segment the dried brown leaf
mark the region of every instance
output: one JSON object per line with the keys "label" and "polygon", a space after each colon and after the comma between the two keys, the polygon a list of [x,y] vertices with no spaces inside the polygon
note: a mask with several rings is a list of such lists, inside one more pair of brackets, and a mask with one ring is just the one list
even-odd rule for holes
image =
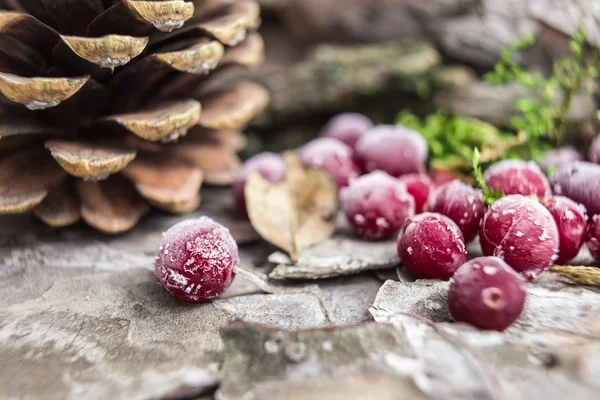
{"label": "dried brown leaf", "polygon": [[600,286],[600,268],[592,266],[561,266],[555,265],[550,268],[550,271],[559,274],[563,277],[574,283],[583,285],[596,286]]}
{"label": "dried brown leaf", "polygon": [[293,261],[297,260],[301,252],[312,245],[330,237],[335,229],[336,217],[339,205],[336,186],[330,175],[326,171],[319,169],[304,169],[299,158],[295,153],[290,152],[283,155],[286,163],[286,178],[283,182],[276,184],[271,183],[266,180],[258,173],[254,173],[249,176],[245,189],[245,195],[249,218],[256,231],[266,240],[289,253]]}

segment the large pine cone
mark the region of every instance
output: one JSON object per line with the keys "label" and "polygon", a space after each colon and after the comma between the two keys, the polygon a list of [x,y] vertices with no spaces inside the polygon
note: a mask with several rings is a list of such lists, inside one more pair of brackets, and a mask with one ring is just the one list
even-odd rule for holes
{"label": "large pine cone", "polygon": [[173,1],[95,0],[0,0],[0,171],[0,213],[19,213],[31,210],[50,226],[60,227],[74,223],[81,218],[91,226],[108,233],[117,233],[130,229],[153,206],[175,213],[189,212],[199,205],[201,183],[229,184],[239,164],[236,154],[245,143],[240,131],[267,103],[268,95],[264,88],[249,82],[232,82],[214,77],[235,66],[254,67],[263,60],[263,42],[256,30],[260,24],[259,7],[254,1],[217,0]]}

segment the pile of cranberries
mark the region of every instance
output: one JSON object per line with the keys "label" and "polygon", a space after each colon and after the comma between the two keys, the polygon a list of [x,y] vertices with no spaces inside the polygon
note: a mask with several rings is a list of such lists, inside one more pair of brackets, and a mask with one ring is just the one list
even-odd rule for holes
{"label": "pile of cranberries", "polygon": [[[525,283],[532,280],[554,263],[566,263],[574,258],[585,243],[596,260],[600,261],[600,164],[600,138],[592,145],[588,163],[573,147],[554,150],[545,156],[541,165],[519,160],[500,161],[488,168],[484,175],[488,188],[504,193],[502,197],[489,206],[484,203],[481,191],[456,179],[450,179],[440,170],[426,170],[428,144],[419,133],[404,127],[387,125],[374,126],[366,116],[354,113],[336,115],[323,129],[320,136],[299,149],[298,153],[305,167],[325,168],[337,184],[343,212],[353,232],[366,240],[381,240],[397,236],[398,254],[404,266],[419,278],[450,280],[449,309],[455,319],[486,329],[504,330],[518,318],[524,307],[526,294]],[[156,270],[162,284],[175,296],[192,301],[209,301],[224,291],[233,279],[233,268],[238,260],[237,248],[227,229],[207,218],[182,222],[167,232],[156,256]],[[248,160],[235,180],[233,194],[240,211],[245,214],[244,187],[249,174],[256,171],[274,184],[285,179],[285,166],[280,156],[272,153],[261,153]],[[466,245],[478,236],[484,256],[467,261]],[[549,181],[542,170],[554,173]]]}

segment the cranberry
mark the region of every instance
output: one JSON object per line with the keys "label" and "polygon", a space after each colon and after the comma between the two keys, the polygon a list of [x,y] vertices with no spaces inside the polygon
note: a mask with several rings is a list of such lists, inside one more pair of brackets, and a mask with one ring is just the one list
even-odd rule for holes
{"label": "cranberry", "polygon": [[398,253],[403,265],[415,275],[422,278],[433,278],[448,280],[453,274],[467,259],[467,252],[463,236],[457,225],[447,217],[441,214],[426,212],[406,220],[401,229],[398,240]]}
{"label": "cranberry", "polygon": [[528,162],[521,160],[505,160],[494,164],[487,169],[484,175],[485,180],[490,190],[498,190],[508,195],[509,194],[534,195],[540,197],[551,194],[549,183],[545,176],[535,162]]}
{"label": "cranberry", "polygon": [[463,183],[459,180],[455,180],[439,187],[432,195],[427,207],[428,211],[440,213],[448,217],[457,224],[463,234],[466,242],[469,242],[477,236],[480,223],[485,211],[485,206],[483,202],[481,192],[468,185]]}
{"label": "cranberry", "polygon": [[586,221],[585,208],[568,198],[561,196],[551,196],[543,199],[542,203],[551,213],[557,226],[559,235],[559,251],[556,263],[562,264],[572,260],[579,252],[585,240],[586,230]]}
{"label": "cranberry", "polygon": [[300,155],[305,167],[312,168],[325,168],[333,178],[339,188],[346,187],[351,181],[359,176],[359,170],[353,160],[353,153],[351,147],[336,139],[325,137],[313,140],[300,148]]}
{"label": "cranberry", "polygon": [[425,171],[425,162],[427,157],[428,147],[427,143],[423,137],[418,133],[410,129],[396,126],[386,125],[381,125],[372,129],[360,138],[355,147],[355,154],[357,161],[363,172],[371,172],[375,170],[381,170],[393,176],[397,177],[404,174]]}
{"label": "cranberry", "polygon": [[429,198],[432,187],[432,182],[427,174],[410,173],[412,174],[406,174],[399,177],[399,180],[405,184],[408,192],[415,200],[415,213],[421,213]]}
{"label": "cranberry", "polygon": [[411,195],[407,192],[405,184],[381,171],[376,171],[356,179],[342,192],[343,210],[354,232],[366,239],[379,239],[391,237],[402,225],[407,217],[414,215],[415,203]]}
{"label": "cranberry", "polygon": [[543,158],[540,163],[540,166],[543,171],[548,171],[550,167],[556,168],[560,166],[571,162],[584,160],[582,154],[572,147],[562,147],[560,148],[551,150],[545,153]]}
{"label": "cranberry", "polygon": [[496,256],[501,258],[514,269],[529,279],[533,279],[551,265],[558,253],[559,237],[558,229],[550,212],[536,200],[520,195],[509,195],[498,200],[489,207],[483,218],[480,229],[480,242],[484,254],[488,256]]}
{"label": "cranberry", "polygon": [[590,252],[596,261],[600,262],[600,215],[595,215],[592,219],[592,221],[588,229],[587,234],[587,245]]}
{"label": "cranberry", "polygon": [[589,215],[593,215],[600,214],[600,165],[587,162],[573,162],[575,163],[566,164],[558,168],[556,172],[551,179],[555,193],[568,197],[585,207]]}
{"label": "cranberry", "polygon": [[372,128],[373,124],[369,118],[359,113],[341,113],[331,118],[321,131],[322,136],[334,138],[339,140],[354,149],[358,139],[370,129]]}
{"label": "cranberry", "polygon": [[600,136],[597,136],[592,142],[589,151],[589,160],[594,163],[599,164],[600,164]]}
{"label": "cranberry", "polygon": [[231,284],[235,274],[233,269],[239,260],[237,244],[227,228],[207,217],[200,218],[183,221],[175,225],[165,232],[155,256],[155,263],[156,273],[163,287],[176,297],[190,302],[201,302],[210,300],[215,298],[225,291]]}
{"label": "cranberry", "polygon": [[250,174],[255,171],[259,172],[262,177],[268,181],[274,183],[279,183],[285,179],[285,164],[283,160],[278,154],[267,152],[263,152],[248,159],[238,173],[233,183],[232,189],[235,202],[239,210],[242,214],[247,215],[245,196],[244,191],[247,179]]}
{"label": "cranberry", "polygon": [[457,178],[456,174],[450,170],[437,167],[431,166],[429,170],[428,174],[431,179],[434,186],[438,187]]}
{"label": "cranberry", "polygon": [[503,331],[513,323],[521,314],[525,305],[526,293],[523,279],[501,259],[496,257],[482,257],[473,259],[461,266],[451,278],[448,296],[448,304],[450,313],[456,321],[469,323],[479,328],[499,331]]}

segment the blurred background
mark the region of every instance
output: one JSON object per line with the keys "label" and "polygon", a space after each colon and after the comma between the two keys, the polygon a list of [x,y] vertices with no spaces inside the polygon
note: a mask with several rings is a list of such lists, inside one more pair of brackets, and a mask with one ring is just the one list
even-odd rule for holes
{"label": "blurred background", "polygon": [[[569,40],[575,34],[580,23],[584,26],[589,47],[600,45],[600,2],[584,0],[261,0],[263,24],[261,30],[266,43],[266,62],[260,69],[250,73],[270,89],[272,96],[269,109],[251,126],[246,157],[263,149],[276,151],[295,147],[318,134],[318,130],[329,117],[340,111],[356,111],[366,114],[377,123],[393,123],[400,110],[407,109],[421,117],[442,110],[458,115],[474,117],[500,127],[506,126],[515,109],[515,99],[527,97],[525,90],[517,85],[493,86],[482,83],[482,74],[493,69],[503,49],[528,35],[535,35],[535,44],[517,55],[519,63],[525,67],[545,73],[551,72],[553,61],[570,55]],[[594,97],[580,95],[575,97],[569,118],[570,125],[568,142],[585,148],[594,133],[596,103],[598,96],[597,90]]]}

